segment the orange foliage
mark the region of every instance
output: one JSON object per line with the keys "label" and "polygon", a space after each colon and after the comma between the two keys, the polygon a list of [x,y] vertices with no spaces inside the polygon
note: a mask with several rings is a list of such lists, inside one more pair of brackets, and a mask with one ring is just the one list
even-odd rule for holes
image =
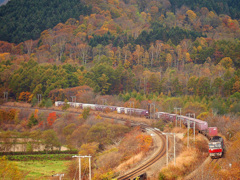
{"label": "orange foliage", "polygon": [[12,109],[8,110],[0,110],[0,124],[3,123],[14,123],[14,120],[17,113],[16,109]]}
{"label": "orange foliage", "polygon": [[0,53],[0,62],[3,61],[8,60],[10,57],[10,53]]}
{"label": "orange foliage", "polygon": [[49,115],[47,119],[47,121],[49,126],[52,126],[56,119],[57,118],[56,113],[57,112],[51,112],[53,113],[49,113]]}
{"label": "orange foliage", "polygon": [[38,119],[38,109],[35,109],[34,116],[35,119]]}
{"label": "orange foliage", "polygon": [[70,95],[69,95],[70,93],[72,97],[74,95],[78,97],[89,92],[93,92],[93,89],[88,86],[84,85],[85,86],[80,86],[72,88],[61,89],[57,89],[50,91],[49,96],[52,100],[57,101],[55,100],[60,100],[64,99],[69,98],[70,101]]}
{"label": "orange foliage", "polygon": [[137,139],[140,143],[140,145],[139,143],[141,151],[147,152],[150,148],[152,144],[153,141],[151,136],[149,135],[141,134],[136,137]]}
{"label": "orange foliage", "polygon": [[232,92],[235,93],[235,92],[239,92],[240,94],[240,80],[237,80],[237,78],[236,78],[236,82],[234,83]]}
{"label": "orange foliage", "polygon": [[30,96],[32,96],[30,92],[21,92],[18,99],[21,101],[23,101],[30,102],[32,97]]}
{"label": "orange foliage", "polygon": [[38,126],[41,127],[43,126],[43,121],[39,122]]}
{"label": "orange foliage", "polygon": [[14,44],[13,43],[9,43],[4,41],[0,41],[0,52],[2,53],[6,52],[10,52],[11,53],[14,46]]}

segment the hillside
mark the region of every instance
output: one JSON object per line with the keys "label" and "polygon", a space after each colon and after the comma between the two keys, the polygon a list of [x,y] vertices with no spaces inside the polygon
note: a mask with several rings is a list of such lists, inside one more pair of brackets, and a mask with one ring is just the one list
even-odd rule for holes
{"label": "hillside", "polygon": [[62,1],[55,0],[49,1],[45,0],[41,1],[34,0],[32,1],[24,0],[18,1],[20,0],[12,0],[5,6],[0,7],[0,40],[17,43],[30,39],[35,39],[39,38],[41,32],[46,29],[51,28],[58,24],[58,23],[67,21],[67,19],[72,18],[77,18],[81,15],[86,15],[91,12],[91,8],[82,4],[79,0],[67,1],[66,0]]}
{"label": "hillside", "polygon": [[226,14],[230,16],[235,19],[235,18],[239,19],[240,17],[240,11],[239,13],[240,7],[240,1],[236,0],[195,0],[194,2],[190,0],[170,0],[170,2],[172,5],[172,10],[175,11],[185,5],[185,6],[189,7],[193,10],[195,11],[196,10],[204,7],[208,8],[208,10],[216,12],[218,15],[222,14]]}
{"label": "hillside", "polygon": [[[126,101],[133,97],[140,101],[165,96],[195,96],[210,99],[207,107],[213,107],[221,114],[230,112],[239,113],[238,93],[240,92],[240,43],[239,39],[240,35],[239,21],[225,14],[218,14],[205,7],[193,10],[184,6],[176,6],[173,11],[171,1],[164,0],[158,1],[110,0],[106,2],[101,0],[82,1],[81,12],[86,12],[87,14],[74,17],[70,14],[71,18],[49,29],[42,31],[39,38],[27,40],[18,44],[9,43],[4,41],[0,41],[0,70],[1,76],[0,80],[2,97],[4,90],[8,90],[10,98],[15,100],[23,99],[22,94],[30,94],[32,98],[41,93],[46,100],[52,91],[86,85],[92,88],[94,92],[103,95],[116,95]],[[24,10],[29,5],[29,11],[35,11],[35,2],[20,4]],[[2,36],[15,38],[19,37],[26,38],[27,36],[15,36],[14,32],[6,31]],[[48,6],[56,6],[60,14],[63,4],[52,1]],[[42,0],[39,5],[45,6],[47,2]],[[66,3],[64,14],[71,4]],[[8,16],[16,17],[13,10]],[[64,20],[64,16],[57,14],[58,18]],[[23,10],[20,18],[27,14]],[[3,7],[6,14],[8,5]],[[50,14],[55,12],[49,9]],[[70,101],[70,96],[65,97]],[[44,18],[47,22],[50,18]],[[20,27],[26,27],[23,23]]]}
{"label": "hillside", "polygon": [[[64,145],[76,150],[81,154],[92,155],[94,179],[111,179],[118,176],[120,170],[115,171],[115,167],[127,160],[132,161],[131,157],[138,154],[140,149],[145,156],[151,146],[151,138],[139,129],[131,128],[131,121],[138,121],[169,132],[173,130],[179,131],[172,122],[141,117],[129,116],[112,112],[107,108],[101,112],[85,109],[73,108],[67,103],[60,107],[53,107],[55,101],[76,102],[114,106],[147,109],[151,112],[167,112],[173,114],[180,108],[180,115],[192,114],[198,119],[208,122],[209,127],[217,127],[219,135],[223,137],[226,145],[226,153],[224,158],[214,166],[201,168],[201,178],[213,177],[213,179],[239,179],[240,159],[239,160],[240,136],[240,48],[239,2],[235,0],[192,1],[188,0],[103,0],[41,1],[11,0],[7,5],[0,7],[0,104],[11,105],[0,109],[0,136],[6,143],[2,144],[4,148],[8,149],[16,145],[16,141],[9,143],[10,138],[41,139],[45,142],[47,151],[54,146]],[[200,150],[186,151],[195,157],[188,160],[183,153],[179,161],[183,163],[181,167],[171,167],[166,171],[162,171],[159,175],[159,179],[182,179],[198,165],[193,160],[204,159],[200,155],[208,156],[207,143],[198,141],[194,144]],[[65,177],[71,179],[76,178],[77,159],[68,165],[63,165],[69,169]],[[27,153],[31,152],[36,144],[33,140],[32,144],[25,141]],[[0,157],[3,172],[8,162],[4,157]],[[123,125],[117,124],[115,117],[127,120]],[[87,173],[88,164],[83,161],[83,172]],[[21,172],[22,177],[29,172]],[[64,113],[56,113],[61,109]],[[9,173],[9,175],[17,175],[17,173]],[[231,162],[233,167],[228,167]],[[48,109],[39,110],[44,107]]]}

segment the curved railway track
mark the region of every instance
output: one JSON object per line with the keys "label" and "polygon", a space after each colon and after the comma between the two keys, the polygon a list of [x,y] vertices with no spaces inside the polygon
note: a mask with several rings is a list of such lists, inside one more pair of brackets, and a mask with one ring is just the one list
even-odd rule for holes
{"label": "curved railway track", "polygon": [[[138,124],[140,125],[144,128],[148,128],[152,130],[157,136],[159,136],[162,142],[162,146],[161,147],[156,154],[143,164],[129,172],[128,173],[118,177],[117,179],[120,180],[132,179],[142,174],[152,165],[162,158],[166,153],[166,137],[158,130],[151,128],[145,124],[144,125]],[[22,107],[16,106],[13,108],[25,109],[38,109],[40,108],[28,107]],[[51,111],[62,112],[64,111],[53,109],[46,109],[42,108],[41,110],[44,111]],[[102,117],[114,119],[120,121],[125,121],[125,119],[121,119],[105,116]],[[8,108],[12,108],[14,107],[12,106],[4,105],[0,105],[0,107],[3,106]],[[79,112],[71,111],[68,112],[79,114]],[[136,123],[132,122],[130,123],[134,124]]]}
{"label": "curved railway track", "polygon": [[154,132],[160,137],[162,141],[162,145],[161,147],[154,157],[153,157],[140,166],[124,175],[118,177],[117,179],[120,180],[124,180],[136,178],[138,176],[142,174],[152,165],[164,156],[166,152],[166,139],[164,135],[159,131],[154,129],[150,129]]}

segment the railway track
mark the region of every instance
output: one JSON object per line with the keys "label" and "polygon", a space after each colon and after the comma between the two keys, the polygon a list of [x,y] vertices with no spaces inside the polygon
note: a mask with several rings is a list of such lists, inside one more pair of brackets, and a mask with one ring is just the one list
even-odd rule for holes
{"label": "railway track", "polygon": [[[149,126],[145,124],[138,124],[140,125],[144,128],[148,128],[152,131],[158,136],[159,136],[162,142],[162,146],[161,147],[155,155],[155,156],[152,157],[147,161],[143,164],[129,172],[128,173],[118,177],[117,179],[120,180],[132,179],[142,174],[152,165],[162,158],[166,153],[166,137],[158,130],[151,128],[149,128]],[[63,113],[62,112],[64,111],[54,109],[50,109],[40,108],[42,109],[31,107],[22,107],[16,106],[0,105],[1,108],[1,106],[9,108],[29,109],[35,110],[36,109],[38,109],[42,111],[54,111]],[[127,121],[124,119],[120,119],[108,116],[103,115],[103,117],[108,118],[114,119],[118,121]],[[79,114],[79,112],[72,111],[68,111],[75,114]],[[131,122],[131,124],[136,124],[136,122]]]}
{"label": "railway track", "polygon": [[146,162],[135,169],[129,172],[128,173],[118,177],[117,179],[120,180],[126,180],[135,178],[142,174],[152,165],[164,156],[166,152],[166,139],[164,135],[159,131],[154,129],[150,129],[161,138],[162,142],[162,146],[156,154],[156,155],[147,161]]}
{"label": "railway track", "polygon": [[210,163],[208,164],[216,164],[219,160],[219,158],[215,159],[211,159]]}

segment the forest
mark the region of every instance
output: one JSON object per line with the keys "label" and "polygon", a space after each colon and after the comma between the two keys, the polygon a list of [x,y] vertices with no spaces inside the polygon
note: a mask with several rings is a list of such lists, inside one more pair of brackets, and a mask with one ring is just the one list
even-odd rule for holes
{"label": "forest", "polygon": [[87,15],[91,14],[91,7],[85,6],[79,1],[75,0],[71,1],[61,1],[56,0],[50,1],[45,0],[43,1],[11,0],[5,5],[0,8],[0,40],[11,42],[18,43],[31,39],[37,39],[40,35],[43,30],[47,29],[52,28],[56,25],[61,22],[66,22],[70,18],[76,18],[82,15]]}
{"label": "forest", "polygon": [[[238,107],[239,103],[235,101],[228,102],[230,96],[238,97],[240,90],[240,58],[239,25],[238,20],[226,15],[219,15],[214,11],[204,7],[194,11],[185,6],[179,7],[176,12],[171,12],[171,2],[166,0],[162,1],[152,1],[148,3],[141,1],[135,7],[135,1],[123,1],[113,0],[106,3],[95,1],[82,2],[85,8],[91,8],[90,14],[80,14],[76,17],[72,17],[50,29],[42,31],[40,37],[36,39],[32,38],[17,44],[10,43],[5,41],[0,41],[0,73],[1,95],[3,98],[3,91],[9,91],[9,99],[18,100],[21,93],[30,93],[32,98],[41,93],[44,99],[49,98],[50,90],[70,88],[86,85],[92,88],[94,92],[103,95],[116,95],[121,97],[128,93],[136,92],[141,99],[149,99],[163,95],[171,97],[186,96],[199,96],[200,98],[221,99],[221,101]],[[22,5],[27,7],[29,2]],[[167,10],[162,13],[161,8]],[[228,108],[227,112],[232,111]]]}

